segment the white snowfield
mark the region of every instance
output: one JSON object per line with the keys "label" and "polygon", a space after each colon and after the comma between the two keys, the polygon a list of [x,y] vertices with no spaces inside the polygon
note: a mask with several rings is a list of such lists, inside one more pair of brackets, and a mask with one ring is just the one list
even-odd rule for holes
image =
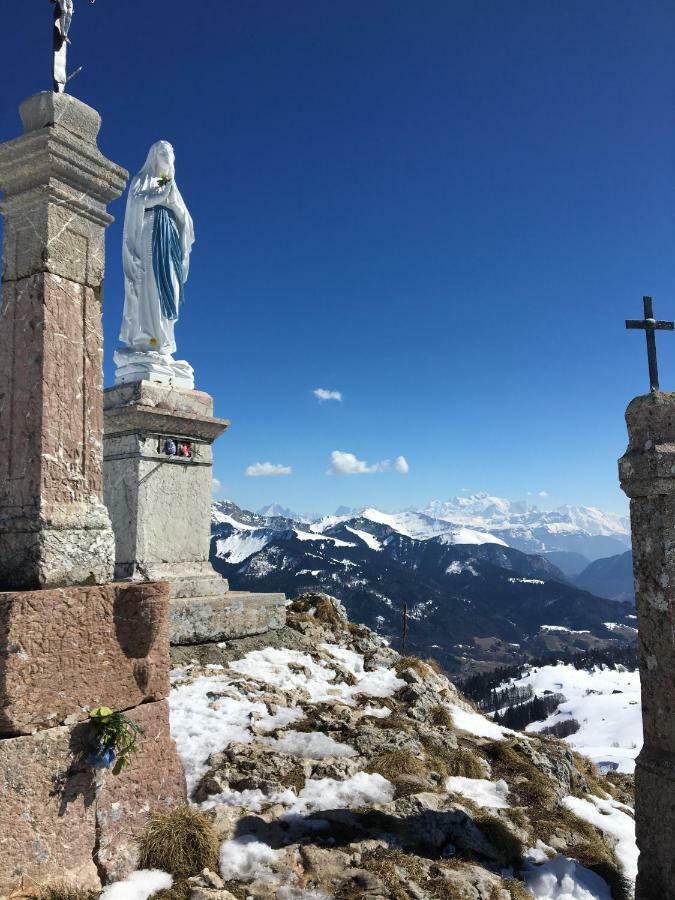
{"label": "white snowfield", "polygon": [[581,726],[579,731],[564,739],[568,744],[591,759],[602,768],[628,773],[634,772],[635,759],[643,743],[639,672],[630,672],[622,669],[596,668],[591,671],[579,670],[570,665],[559,664],[531,669],[523,678],[509,681],[509,685],[530,686],[536,696],[543,696],[547,692],[563,694],[566,699],[555,712],[544,721],[530,724],[526,731],[538,731],[568,719],[576,719]]}

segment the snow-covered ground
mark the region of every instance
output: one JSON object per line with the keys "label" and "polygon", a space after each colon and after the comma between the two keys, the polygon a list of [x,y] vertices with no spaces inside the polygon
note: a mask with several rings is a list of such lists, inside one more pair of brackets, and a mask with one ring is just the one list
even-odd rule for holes
{"label": "snow-covered ground", "polygon": [[597,667],[591,671],[575,669],[572,665],[559,664],[533,668],[520,679],[512,680],[501,686],[530,686],[536,696],[543,696],[548,692],[562,695],[567,699],[544,721],[528,725],[527,731],[539,731],[568,719],[576,719],[581,726],[579,731],[565,739],[567,743],[606,770],[611,769],[626,773],[634,772],[636,756],[643,745],[639,672]]}
{"label": "snow-covered ground", "polygon": [[[355,724],[355,732],[335,735],[293,728],[312,709],[344,708],[344,718],[356,723],[391,715],[387,705],[407,683],[388,665],[369,666],[354,642],[317,641],[312,652],[270,647],[249,651],[225,665],[189,666],[174,671],[170,703],[173,734],[186,769],[189,789],[193,790],[209,768],[208,757],[236,743],[245,755],[249,747],[270,748],[314,766],[332,766],[330,777],[312,774],[300,788],[287,787],[270,795],[259,789],[235,790],[227,787],[203,800],[203,808],[229,810],[233,820],[261,814],[273,807],[288,825],[290,843],[296,830],[326,826],[307,818],[321,811],[372,808],[394,811],[396,786],[380,774],[359,770],[363,764],[352,744],[363,725]],[[611,670],[579,671],[570,666],[549,666],[532,670],[516,684],[531,685],[537,695],[550,691],[567,696],[560,712],[531,730],[574,716],[583,726],[568,742],[598,761],[615,760],[624,771],[630,769],[640,743],[638,674]],[[233,834],[222,841],[219,864],[223,877],[264,886],[265,896],[285,900],[307,895],[298,889],[292,869],[284,869],[285,850],[266,843],[262,834]],[[528,851],[522,875],[535,900],[612,900],[605,881],[576,862],[540,843]],[[563,804],[576,815],[602,830],[616,849],[617,857],[627,878],[634,879],[637,855],[631,811],[617,801],[590,796],[584,799],[568,796]],[[449,777],[444,790],[489,811],[508,810],[513,786],[487,772],[483,778]],[[512,740],[516,734],[474,711],[457,694],[446,706],[456,729],[482,740]],[[145,900],[141,889],[152,877],[139,874],[137,900]],[[310,896],[327,900],[332,895],[316,889]]]}

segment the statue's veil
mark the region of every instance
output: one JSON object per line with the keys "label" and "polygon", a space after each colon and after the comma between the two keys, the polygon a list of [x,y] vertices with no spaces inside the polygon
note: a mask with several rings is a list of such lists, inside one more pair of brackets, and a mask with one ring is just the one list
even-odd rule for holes
{"label": "statue's veil", "polygon": [[[148,190],[152,184],[152,180],[157,178],[164,174],[168,175],[173,180],[175,177],[175,154],[173,146],[169,142],[161,140],[155,143],[150,149],[145,163],[140,171],[134,180],[134,187],[143,191]],[[159,154],[162,150],[167,151],[171,160],[171,164],[168,172],[165,172],[160,166],[158,160]]]}

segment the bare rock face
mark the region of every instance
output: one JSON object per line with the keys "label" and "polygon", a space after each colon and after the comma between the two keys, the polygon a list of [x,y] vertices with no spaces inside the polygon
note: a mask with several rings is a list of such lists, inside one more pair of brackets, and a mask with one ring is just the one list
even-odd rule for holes
{"label": "bare rock face", "polygon": [[29,734],[40,729],[86,720],[90,709],[102,704],[118,709],[128,709],[144,702],[166,699],[169,692],[169,616],[166,585],[149,583],[132,585],[125,584],[0,594],[0,659],[2,663],[2,681],[0,685],[0,734]]}

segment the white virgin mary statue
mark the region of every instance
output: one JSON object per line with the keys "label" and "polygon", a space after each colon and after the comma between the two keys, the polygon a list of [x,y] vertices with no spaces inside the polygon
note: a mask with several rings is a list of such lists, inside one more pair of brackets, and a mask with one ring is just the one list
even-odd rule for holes
{"label": "white virgin mary statue", "polygon": [[125,304],[120,339],[126,346],[114,354],[117,384],[147,380],[174,384],[179,387],[194,388],[193,368],[185,361],[175,360],[176,345],[174,331],[184,299],[184,285],[188,276],[191,250],[194,242],[193,222],[175,181],[175,155],[172,145],[161,140],[151,147],[145,165],[131,183],[127,201],[123,245],[123,265],[125,280]]}

